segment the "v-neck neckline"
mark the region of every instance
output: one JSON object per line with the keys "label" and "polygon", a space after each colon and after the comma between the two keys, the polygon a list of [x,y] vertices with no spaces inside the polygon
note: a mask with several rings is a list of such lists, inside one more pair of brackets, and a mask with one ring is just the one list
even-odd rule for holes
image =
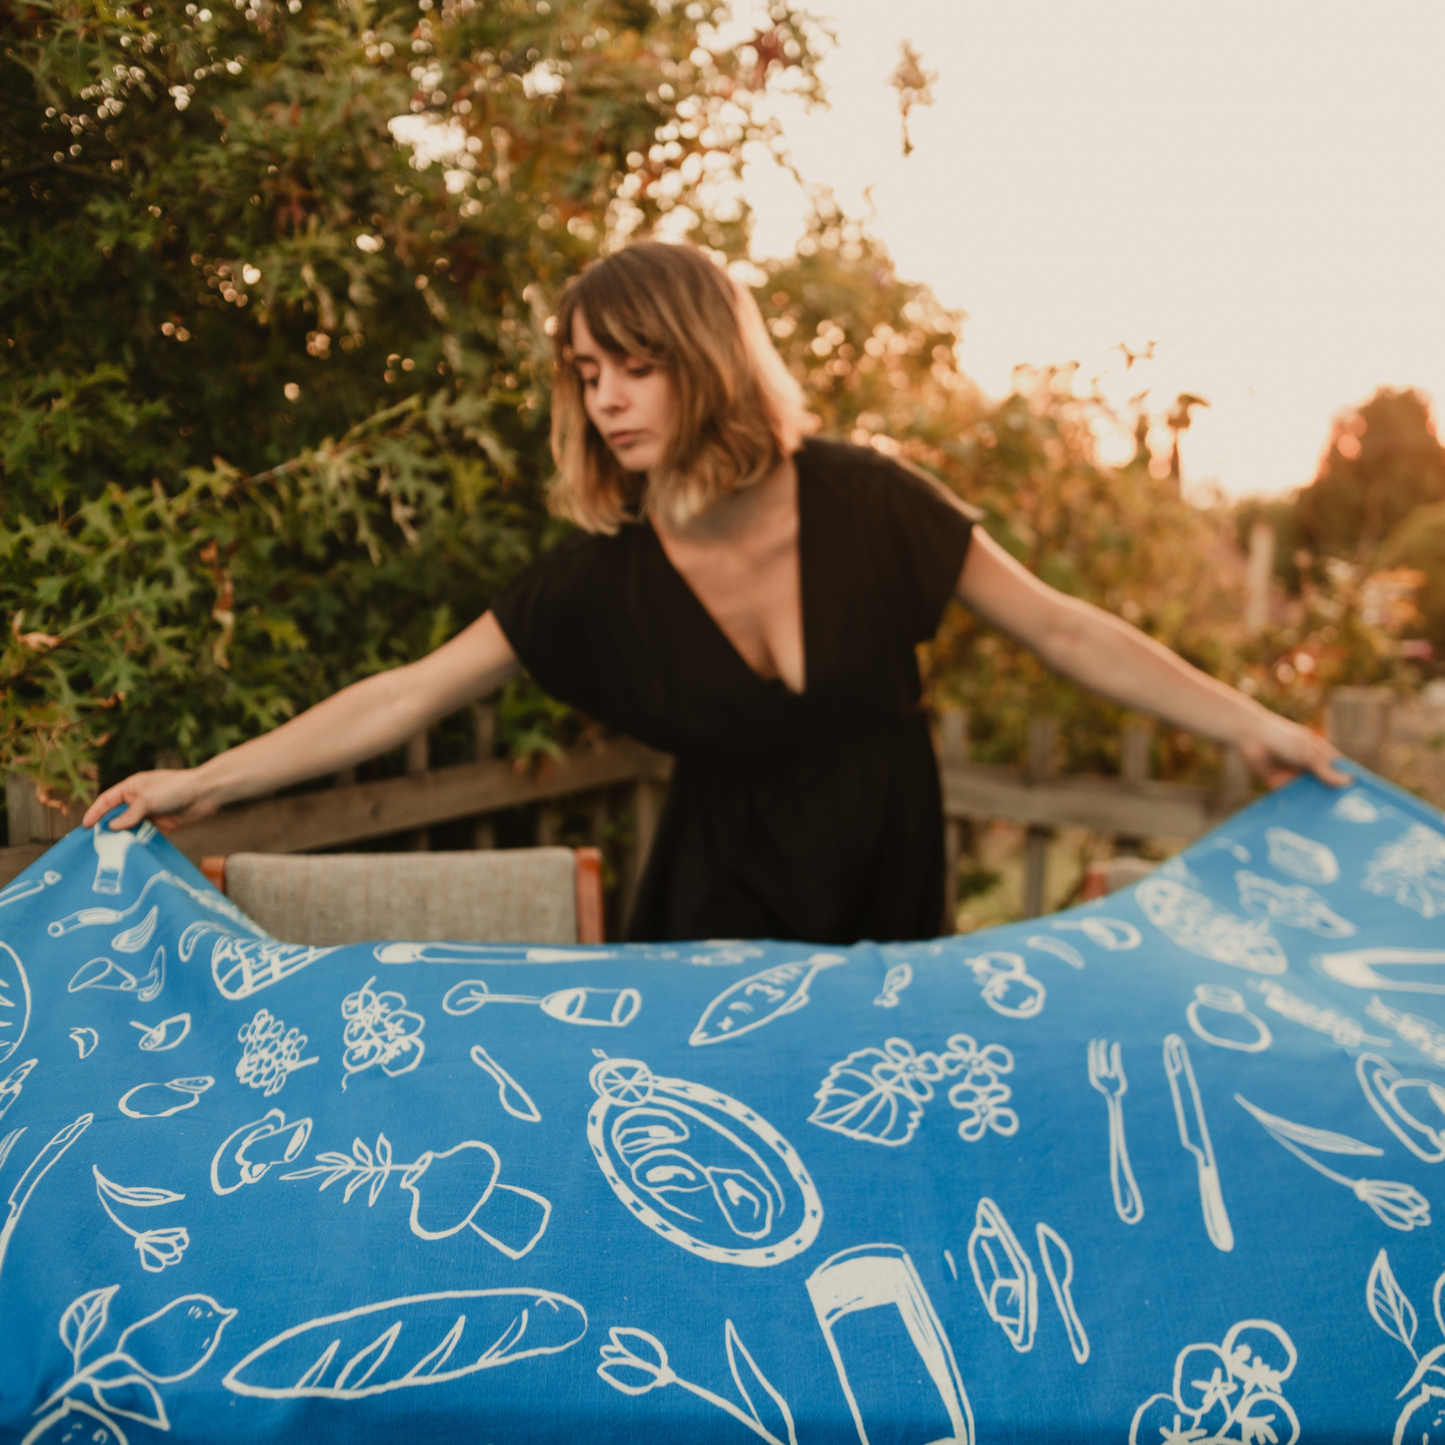
{"label": "v-neck neckline", "polygon": [[808,570],[805,543],[807,532],[804,496],[803,448],[792,456],[796,480],[795,501],[798,522],[796,543],[798,566],[800,640],[803,664],[803,690],[795,693],[779,675],[764,677],[753,668],[672,560],[650,520],[644,517],[644,525],[668,574],[704,620],[707,628],[720,643],[725,651],[755,684],[797,702],[808,698],[813,681],[808,640]]}

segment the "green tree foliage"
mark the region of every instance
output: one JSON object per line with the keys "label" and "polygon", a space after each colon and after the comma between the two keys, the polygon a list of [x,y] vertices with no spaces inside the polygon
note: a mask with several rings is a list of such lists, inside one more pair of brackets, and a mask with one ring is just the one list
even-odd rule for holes
{"label": "green tree foliage", "polygon": [[1380,388],[1371,399],[1336,422],[1316,479],[1299,494],[1295,507],[1297,528],[1304,545],[1316,553],[1347,560],[1368,568],[1376,566],[1384,539],[1415,509],[1445,501],[1445,452],[1436,436],[1427,399],[1416,390]]}
{"label": "green tree foliage", "polygon": [[[703,243],[737,252],[744,216],[735,192],[743,145],[774,137],[754,105],[768,85],[811,91],[816,32],[779,2],[768,29],[733,47],[719,39],[717,0],[675,5],[647,0],[211,0],[216,8],[91,0],[0,0],[0,620],[0,760],[68,790],[147,765],[160,748],[195,762],[364,674],[419,656],[483,610],[495,589],[545,542],[547,299],[605,240],[668,220]],[[557,718],[521,695],[501,712],[506,740],[523,745]]]}
{"label": "green tree foliage", "polygon": [[1413,598],[1421,616],[1421,624],[1417,631],[1431,642],[1435,659],[1445,661],[1445,501],[1418,508],[1400,521],[1387,538],[1381,552],[1382,566],[1389,568],[1407,568],[1418,572],[1423,580]]}

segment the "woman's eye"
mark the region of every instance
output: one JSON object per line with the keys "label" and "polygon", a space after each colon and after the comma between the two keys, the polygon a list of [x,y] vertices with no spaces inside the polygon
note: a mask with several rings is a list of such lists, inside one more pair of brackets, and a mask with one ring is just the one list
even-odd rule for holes
{"label": "woman's eye", "polygon": [[644,378],[652,374],[654,368],[652,364],[644,363],[639,364],[628,366],[628,374],[635,378]]}

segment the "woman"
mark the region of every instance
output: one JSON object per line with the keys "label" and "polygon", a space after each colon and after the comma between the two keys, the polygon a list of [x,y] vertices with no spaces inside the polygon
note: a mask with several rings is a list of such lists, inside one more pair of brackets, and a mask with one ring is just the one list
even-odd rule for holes
{"label": "woman", "polygon": [[915,645],[932,636],[950,595],[1033,648],[1053,669],[1120,702],[1238,747],[1256,770],[1305,769],[1338,783],[1327,742],[1198,671],[1117,618],[1046,587],[991,540],[946,488],[871,449],[813,439],[799,389],[770,344],[751,295],[690,246],[641,242],[593,264],[564,290],[556,315],[552,506],[583,530],[523,572],[480,619],[424,660],[358,682],[273,731],[191,769],[140,773],[105,791],[86,814],[87,826],[119,803],[129,805],[110,826],[131,827],[148,815],[167,832],[233,801],[328,773],[377,755],[505,682],[525,665],[544,688],[588,714],[677,757],[667,804],[627,933],[630,938],[788,937],[820,942],[931,937],[941,926],[943,853],[940,787],[920,695]]}

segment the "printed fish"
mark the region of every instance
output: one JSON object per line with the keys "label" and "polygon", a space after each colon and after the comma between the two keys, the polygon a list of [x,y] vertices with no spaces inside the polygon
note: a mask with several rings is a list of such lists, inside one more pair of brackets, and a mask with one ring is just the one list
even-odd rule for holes
{"label": "printed fish", "polygon": [[808,959],[775,966],[740,980],[715,998],[703,1013],[689,1040],[692,1047],[711,1044],[742,1035],[806,1006],[810,1000],[808,988],[818,972],[846,963],[844,955],[817,952]]}

